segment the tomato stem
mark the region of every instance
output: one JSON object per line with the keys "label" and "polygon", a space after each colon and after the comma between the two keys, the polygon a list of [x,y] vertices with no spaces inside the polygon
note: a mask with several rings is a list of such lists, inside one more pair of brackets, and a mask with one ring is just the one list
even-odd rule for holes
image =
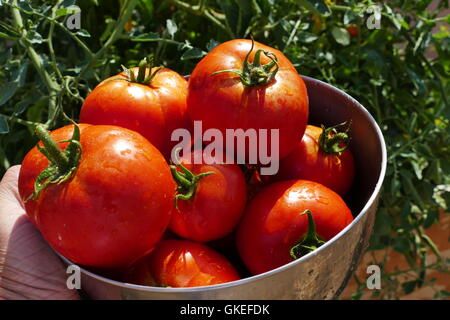
{"label": "tomato stem", "polygon": [[[350,120],[337,125],[332,127],[326,128],[323,125],[321,126],[323,131],[319,137],[319,146],[320,150],[328,154],[338,154],[344,151],[348,148],[349,143],[351,139],[350,133],[351,131],[352,121]],[[348,127],[342,133],[337,131],[342,127]]]}
{"label": "tomato stem", "polygon": [[[178,199],[185,200],[189,200],[193,198],[197,189],[197,185],[199,180],[209,175],[214,174],[212,171],[199,174],[195,176],[193,173],[180,163],[177,165],[170,165],[170,169],[173,177],[176,183],[178,184],[177,193],[175,197],[175,206],[178,210]],[[181,173],[178,168],[182,170]]]}
{"label": "tomato stem", "polygon": [[52,162],[57,163],[61,167],[65,167],[69,164],[69,160],[67,156],[58,146],[56,142],[42,125],[37,125],[35,129],[36,136],[42,141],[44,147],[37,145],[38,149]]}
{"label": "tomato stem", "polygon": [[[162,66],[154,67],[154,58],[150,57],[149,59],[145,58],[141,60],[138,66],[138,70],[137,74],[133,71],[123,66],[122,67],[124,71],[126,76],[126,80],[133,83],[138,83],[146,85],[151,85],[151,83],[154,78],[159,71],[165,67]],[[145,76],[148,68],[150,70],[149,75]]]}
{"label": "tomato stem", "polygon": [[43,146],[37,145],[38,150],[48,159],[50,163],[48,167],[41,172],[36,179],[34,186],[34,191],[25,201],[32,199],[37,199],[41,191],[45,189],[50,184],[59,184],[66,181],[72,177],[78,166],[81,156],[80,131],[78,125],[74,123],[74,128],[71,140],[59,141],[62,142],[69,142],[69,144],[65,150],[61,150],[55,141],[43,126],[40,125],[36,126],[35,131],[37,136],[42,142]]}
{"label": "tomato stem", "polygon": [[145,79],[145,74],[147,69],[148,63],[146,58],[144,58],[144,59],[140,61],[138,69],[138,75],[136,79],[136,82],[139,83],[143,83]]}
{"label": "tomato stem", "polygon": [[[254,41],[252,37],[252,44],[250,50],[244,59],[243,66],[242,70],[236,69],[230,69],[222,70],[212,73],[212,75],[228,72],[235,73],[239,75],[242,83],[246,86],[251,87],[259,85],[266,85],[271,82],[274,78],[279,69],[279,67],[276,55],[271,52],[265,51],[261,49],[257,50],[252,63],[249,62],[250,55],[254,48]],[[261,65],[261,55],[262,53],[272,61],[264,65]]]}
{"label": "tomato stem", "polygon": [[321,240],[318,236],[316,232],[316,228],[312,214],[311,210],[305,210],[301,215],[307,214],[308,218],[308,229],[307,233],[303,239],[298,243],[291,248],[290,253],[291,257],[295,260],[315,250],[319,247],[325,243],[325,241]]}

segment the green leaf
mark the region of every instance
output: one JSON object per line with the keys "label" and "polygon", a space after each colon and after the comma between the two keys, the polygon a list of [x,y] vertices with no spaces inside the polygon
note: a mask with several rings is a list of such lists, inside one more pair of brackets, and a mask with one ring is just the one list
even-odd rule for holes
{"label": "green leaf", "polygon": [[270,14],[271,10],[274,5],[274,0],[257,0],[257,4],[258,3],[261,10],[263,14],[267,16]]}
{"label": "green leaf", "polygon": [[324,57],[327,62],[331,65],[335,63],[335,59],[333,54],[329,52],[328,52],[326,53],[325,53]]}
{"label": "green leaf", "polygon": [[160,35],[158,33],[150,32],[148,33],[142,34],[138,36],[131,39],[132,41],[143,42],[151,42],[158,41],[162,39]]}
{"label": "green leaf", "polygon": [[445,290],[441,290],[435,294],[433,298],[436,299],[449,299],[450,297],[450,292]]}
{"label": "green leaf", "polygon": [[29,1],[21,1],[18,3],[18,7],[24,12],[28,14],[32,14],[34,13],[34,9],[32,8],[28,2]]}
{"label": "green leaf", "polygon": [[56,11],[56,18],[63,17],[61,16],[71,15],[80,12],[80,8],[76,6],[72,6],[72,7],[61,8]]}
{"label": "green leaf", "polygon": [[17,82],[7,82],[0,90],[0,106],[6,103],[15,93],[18,87],[18,86]]}
{"label": "green leaf", "polygon": [[427,170],[426,174],[432,182],[436,185],[442,184],[443,178],[442,180],[443,172],[443,171],[441,167],[440,160],[438,159],[434,160],[433,160]]}
{"label": "green leaf", "polygon": [[355,292],[351,295],[351,300],[361,300],[363,293],[363,291],[361,290],[359,290]]}
{"label": "green leaf", "polygon": [[402,282],[402,287],[405,294],[409,294],[409,293],[413,292],[417,284],[417,280],[413,280],[415,281],[411,281],[403,283]]}
{"label": "green leaf", "polygon": [[414,160],[413,158],[410,162],[413,168],[414,172],[419,180],[422,180],[423,175],[422,174],[423,170],[428,167],[428,162],[425,158],[421,157],[418,157],[415,153],[414,156]]}
{"label": "green leaf", "polygon": [[350,36],[348,32],[345,28],[337,27],[333,27],[331,33],[332,31],[332,34],[337,43],[342,44],[340,45],[346,46],[350,44]]}
{"label": "green leaf", "polygon": [[316,14],[319,14],[323,16],[328,16],[332,13],[329,7],[324,0],[301,0],[297,2],[302,6]]}
{"label": "green leaf", "polygon": [[405,253],[409,251],[410,249],[410,241],[405,237],[404,236],[397,238],[394,247],[395,250],[401,253]]}
{"label": "green leaf", "polygon": [[418,74],[411,69],[410,68],[406,68],[407,72],[413,83],[417,91],[417,95],[422,96],[426,94],[427,92],[427,88],[424,81],[423,80]]}
{"label": "green leaf", "polygon": [[208,51],[209,52],[213,50],[216,46],[220,44],[221,43],[213,39],[210,39],[206,46],[206,48]]}
{"label": "green leaf", "polygon": [[143,9],[145,12],[145,16],[151,17],[151,16],[153,13],[153,5],[152,0],[139,0],[139,5],[141,10],[140,11],[141,14]]}
{"label": "green leaf", "polygon": [[312,33],[304,31],[298,33],[298,39],[300,42],[307,43],[311,43],[317,40],[318,38],[318,36]]}
{"label": "green leaf", "polygon": [[343,21],[344,25],[348,25],[356,21],[358,17],[358,14],[352,10],[347,10],[346,12],[345,10]]}
{"label": "green leaf", "polygon": [[450,185],[437,185],[434,189],[433,196],[432,196],[434,200],[439,206],[439,207],[445,209],[443,210],[447,210],[450,206]]}
{"label": "green leaf", "polygon": [[30,30],[27,35],[27,37],[32,44],[41,44],[43,42],[43,38],[42,35],[35,30]]}
{"label": "green leaf", "polygon": [[62,7],[66,8],[71,6],[74,5],[75,5],[76,1],[77,0],[65,0],[61,3],[61,7]]}
{"label": "green leaf", "polygon": [[20,101],[15,105],[14,112],[14,116],[17,116],[23,113],[31,103],[31,102],[29,99],[25,99]]}
{"label": "green leaf", "polygon": [[403,17],[399,14],[391,14],[393,15],[389,15],[390,20],[391,20],[397,29],[399,30],[403,27],[404,29],[409,30],[409,25],[404,21]]}
{"label": "green leaf", "polygon": [[25,83],[28,67],[28,61],[23,61],[19,66],[13,73],[12,76],[12,81],[17,83],[19,88],[23,87],[23,86]]}
{"label": "green leaf", "polygon": [[9,132],[9,128],[8,123],[5,117],[1,115],[0,116],[0,134],[5,134]]}
{"label": "green leaf", "polygon": [[87,30],[83,29],[79,30],[76,33],[76,35],[83,37],[91,37],[91,36]]}
{"label": "green leaf", "polygon": [[29,121],[36,122],[42,122],[44,110],[45,106],[46,107],[48,99],[42,98],[37,101],[31,106],[27,108],[26,113],[26,117]]}
{"label": "green leaf", "polygon": [[0,22],[0,37],[12,40],[20,38],[20,34],[16,29],[1,21]]}
{"label": "green leaf", "polygon": [[185,60],[202,58],[205,54],[203,51],[197,48],[192,48],[183,53],[182,57],[181,55],[181,60]]}

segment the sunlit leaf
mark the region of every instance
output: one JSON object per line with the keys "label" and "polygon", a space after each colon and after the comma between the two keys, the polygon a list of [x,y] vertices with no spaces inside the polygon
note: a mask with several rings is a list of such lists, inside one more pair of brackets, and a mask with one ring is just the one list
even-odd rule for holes
{"label": "sunlit leaf", "polygon": [[0,106],[6,103],[15,93],[18,87],[18,83],[16,82],[9,82],[0,87]]}
{"label": "sunlit leaf", "polygon": [[204,56],[204,52],[201,50],[197,48],[192,48],[183,53],[182,57],[181,55],[181,60],[198,59]]}
{"label": "sunlit leaf", "polygon": [[299,0],[298,3],[306,8],[310,10],[314,13],[319,14],[325,16],[331,15],[331,11],[329,7],[324,0]]}
{"label": "sunlit leaf", "polygon": [[345,28],[337,27],[333,27],[331,33],[332,31],[332,34],[337,43],[342,44],[340,45],[346,46],[350,44],[350,36],[348,32]]}

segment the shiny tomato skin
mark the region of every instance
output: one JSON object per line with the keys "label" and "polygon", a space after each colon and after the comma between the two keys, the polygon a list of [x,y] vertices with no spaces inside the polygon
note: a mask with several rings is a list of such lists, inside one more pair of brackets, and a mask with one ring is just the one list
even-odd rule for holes
{"label": "shiny tomato skin", "polygon": [[198,150],[181,158],[181,163],[195,175],[208,172],[214,173],[200,179],[197,185],[197,189],[192,199],[188,200],[178,200],[178,210],[174,209],[170,225],[171,230],[179,236],[186,239],[199,242],[205,242],[222,238],[233,231],[239,222],[244,212],[247,199],[246,180],[239,166],[235,164],[217,163],[212,163],[223,161],[223,156],[220,152],[213,156],[204,153],[203,164],[194,164],[194,153],[202,153]]}
{"label": "shiny tomato skin", "polygon": [[[172,211],[176,187],[165,159],[156,148],[138,133],[120,127],[80,125],[82,154],[78,168],[71,179],[58,185],[52,184],[42,191],[37,200],[30,200],[25,203],[27,214],[53,248],[74,263],[97,268],[119,268],[127,266],[152,250],[168,226]],[[19,191],[22,199],[26,199],[33,191],[33,185],[39,173],[47,167],[49,161],[34,147],[26,156],[22,164],[19,179]],[[51,132],[52,137],[57,141],[71,138],[74,126],[67,126]],[[59,143],[60,147],[64,149],[68,143]]]}
{"label": "shiny tomato skin", "polygon": [[237,246],[242,260],[252,274],[259,274],[276,268],[293,261],[290,255],[290,249],[305,237],[308,228],[308,219],[306,214],[300,215],[306,210],[311,210],[318,236],[325,241],[329,240],[352,222],[353,218],[350,210],[338,194],[318,183],[304,180],[290,180],[273,183],[261,191],[250,203],[238,228],[237,237]]}
{"label": "shiny tomato skin", "polygon": [[[156,75],[150,85],[139,84],[117,79],[125,79],[124,72],[109,78],[99,84],[86,98],[80,113],[80,122],[98,125],[117,125],[140,133],[152,143],[166,158],[170,157],[171,148],[177,143],[171,141],[171,133],[178,128],[190,129],[191,125],[186,110],[187,80],[177,73],[167,68],[162,68]],[[132,68],[131,71],[137,72],[137,68]]]}
{"label": "shiny tomato skin", "polygon": [[[308,99],[306,87],[301,77],[297,72],[292,64],[280,51],[256,42],[249,60],[252,61],[257,49],[263,49],[274,53],[277,57],[280,68],[273,81],[265,85],[246,87],[235,73],[228,72],[213,75],[214,72],[227,69],[242,69],[244,59],[251,47],[251,40],[237,39],[223,43],[217,46],[197,64],[189,79],[187,103],[188,113],[192,120],[201,120],[204,130],[211,128],[218,128],[225,137],[226,129],[279,129],[279,154],[281,158],[288,155],[296,143],[303,135],[308,117]],[[264,65],[270,61],[263,53],[260,59]],[[272,148],[269,137],[268,150]],[[248,156],[248,145],[245,152]]]}
{"label": "shiny tomato skin", "polygon": [[348,148],[339,154],[328,154],[320,150],[319,143],[319,137],[322,132],[322,128],[316,126],[308,125],[302,139],[288,156],[280,161],[280,168],[278,173],[275,178],[277,180],[282,180],[301,179],[314,181],[322,184],[343,196],[347,194],[351,187],[355,176],[355,166],[353,154]]}
{"label": "shiny tomato skin", "polygon": [[162,240],[153,253],[139,261],[130,268],[125,277],[125,282],[149,286],[190,287],[196,287],[212,285],[234,281],[240,279],[239,275],[235,269],[226,258],[206,245],[186,240]]}

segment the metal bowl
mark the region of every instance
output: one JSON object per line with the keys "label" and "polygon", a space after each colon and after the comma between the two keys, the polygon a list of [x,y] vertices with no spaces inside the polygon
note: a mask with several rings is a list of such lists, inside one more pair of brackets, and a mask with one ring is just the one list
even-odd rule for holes
{"label": "metal bowl", "polygon": [[[354,221],[326,244],[297,260],[268,272],[229,283],[204,287],[186,288],[166,288],[141,286],[114,281],[81,268],[81,280],[82,288],[92,299],[247,299],[330,299],[337,298],[346,285],[366,249],[373,228],[380,190],[385,175],[386,165],[386,147],[381,131],[374,119],[360,103],[342,91],[321,81],[307,77],[303,77],[307,86],[310,103],[310,116],[309,123],[316,124],[333,125],[353,119],[351,149],[354,155],[357,168],[356,180],[349,196],[345,199],[355,216]],[[68,264],[73,264],[63,257],[61,257]]]}

